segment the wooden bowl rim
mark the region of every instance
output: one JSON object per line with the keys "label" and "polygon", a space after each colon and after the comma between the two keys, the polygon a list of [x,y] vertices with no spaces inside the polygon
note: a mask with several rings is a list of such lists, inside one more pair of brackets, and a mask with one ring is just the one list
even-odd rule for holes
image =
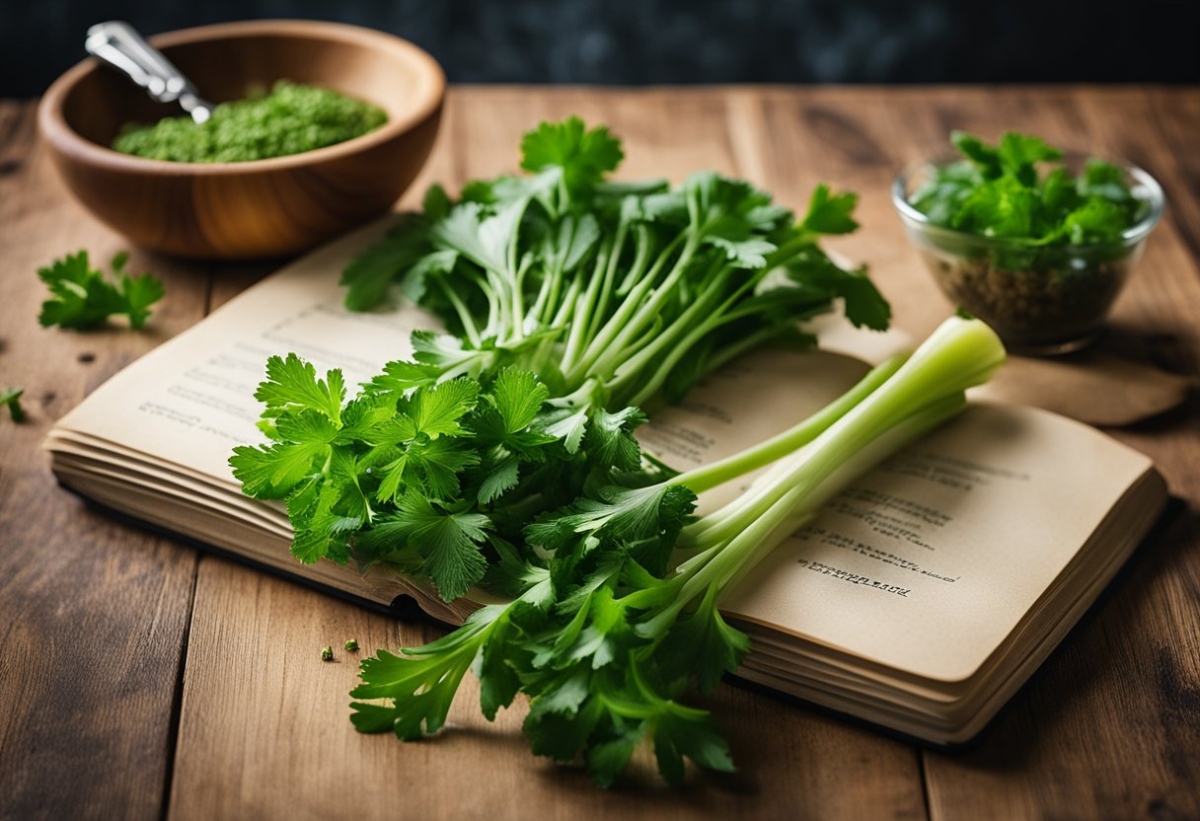
{"label": "wooden bowl rim", "polygon": [[[119,152],[83,137],[67,123],[62,110],[65,97],[85,77],[103,68],[99,60],[88,57],[65,72],[45,91],[38,112],[39,127],[44,137],[61,152],[82,163],[120,172],[161,176],[216,176],[290,170],[334,161],[380,145],[411,131],[437,113],[444,100],[446,77],[439,63],[429,54],[415,44],[389,33],[349,24],[322,21],[277,19],[230,22],[182,29],[146,38],[158,49],[193,43],[267,35],[284,36],[294,35],[360,45],[374,51],[388,51],[413,64],[422,80],[412,92],[419,102],[406,117],[388,119],[382,126],[366,134],[341,143],[296,154],[260,160],[223,163],[191,163],[144,158]],[[130,83],[132,93],[142,92]]]}

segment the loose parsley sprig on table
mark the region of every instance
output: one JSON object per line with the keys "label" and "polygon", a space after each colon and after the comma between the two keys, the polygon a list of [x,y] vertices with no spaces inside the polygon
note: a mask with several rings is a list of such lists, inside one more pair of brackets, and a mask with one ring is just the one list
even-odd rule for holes
{"label": "loose parsley sprig on table", "polygon": [[88,329],[100,326],[112,315],[126,315],[132,328],[142,328],[150,315],[149,306],[161,299],[164,293],[162,282],[148,272],[134,277],[124,271],[129,255],[123,252],[115,255],[110,264],[115,282],[109,282],[101,271],[91,268],[86,249],[54,261],[50,266],[38,269],[38,275],[49,288],[52,297],[43,303],[39,321],[43,327],[57,326],[74,329]]}
{"label": "loose parsley sprig on table", "polygon": [[964,159],[935,168],[933,179],[911,195],[910,204],[929,218],[934,224],[978,235],[1018,240],[1032,246],[1099,243],[1119,239],[1122,233],[1143,218],[1146,202],[1135,197],[1121,168],[1097,159],[1090,159],[1077,177],[1059,163],[1065,155],[1036,136],[1007,132],[995,147],[966,132],[954,131],[950,139]]}

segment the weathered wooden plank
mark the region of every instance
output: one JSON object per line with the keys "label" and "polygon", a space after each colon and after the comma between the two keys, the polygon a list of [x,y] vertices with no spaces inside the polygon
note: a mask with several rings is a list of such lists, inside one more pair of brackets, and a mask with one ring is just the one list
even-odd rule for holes
{"label": "weathered wooden plank", "polygon": [[[732,777],[695,777],[680,791],[656,782],[651,761],[642,755],[629,777],[607,792],[594,786],[580,769],[558,766],[530,754],[519,731],[524,712],[518,705],[489,724],[478,712],[478,687],[468,675],[443,732],[433,739],[405,744],[388,735],[364,736],[350,727],[347,693],[356,682],[357,661],[374,648],[424,643],[442,632],[436,626],[380,616],[253,570],[217,559],[205,559],[197,588],[170,818],[280,818],[302,809],[305,817],[414,818],[624,818],[802,818],[924,818],[914,757],[902,746],[777,699],[723,686],[708,702],[728,732],[742,772]],[[356,638],[364,650],[354,654],[341,648],[347,638]],[[321,662],[320,649],[332,645],[335,661]]]}
{"label": "weathered wooden plank", "polygon": [[172,742],[173,711],[194,575],[194,553],[90,510],[56,485],[39,444],[52,423],[116,370],[196,320],[202,312],[205,283],[193,281],[181,267],[134,252],[131,263],[137,271],[152,266],[166,281],[169,296],[143,333],[113,328],[87,333],[41,328],[36,320],[46,291],[34,272],[55,258],[85,247],[96,260],[106,261],[123,243],[68,199],[36,144],[33,104],[0,103],[0,248],[3,254],[4,299],[0,300],[0,385],[23,386],[27,421],[17,426],[5,415],[0,421],[0,643],[0,816],[18,818],[160,817]]}

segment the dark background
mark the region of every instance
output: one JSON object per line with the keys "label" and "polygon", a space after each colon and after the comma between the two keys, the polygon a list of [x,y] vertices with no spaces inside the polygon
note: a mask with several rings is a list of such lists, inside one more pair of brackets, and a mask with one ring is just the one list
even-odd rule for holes
{"label": "dark background", "polygon": [[56,75],[83,57],[82,44],[87,26],[105,19],[124,19],[147,35],[212,22],[253,18],[290,17],[338,20],[393,32],[426,48],[441,62],[452,82],[663,84],[731,82],[779,83],[1200,82],[1200,4],[1197,0],[1077,1],[879,0],[608,0],[244,0],[111,0],[0,0],[0,97],[38,96]]}

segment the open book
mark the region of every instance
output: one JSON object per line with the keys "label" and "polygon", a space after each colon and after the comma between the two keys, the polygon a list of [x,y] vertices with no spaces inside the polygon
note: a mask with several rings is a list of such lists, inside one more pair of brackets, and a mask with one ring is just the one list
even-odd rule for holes
{"label": "open book", "polygon": [[[978,733],[1079,620],[1158,518],[1167,500],[1166,485],[1146,457],[1087,426],[1036,409],[979,404],[866,475],[737,584],[721,610],[753,639],[739,676],[934,744],[962,743]],[[459,623],[476,603],[445,603],[428,587],[385,571],[325,563],[303,566],[289,554],[291,531],[283,506],[243,497],[227,463],[233,446],[262,442],[254,393],[269,355],[296,352],[321,371],[340,366],[349,385],[369,378],[387,361],[410,355],[409,331],[435,323],[413,306],[360,314],[344,310],[338,276],[345,262],[388,229],[386,220],[333,243],[254,286],[203,321],[121,371],[57,424],[46,441],[59,482],[104,506],[358,600],[387,607],[399,596],[411,596],[431,617]],[[759,351],[705,378],[681,405],[661,409],[639,433],[645,449],[681,470],[721,457],[782,430],[844,392],[866,372],[882,341],[850,334],[847,342],[825,337],[820,352]],[[709,507],[740,488],[724,487],[701,498]]]}

